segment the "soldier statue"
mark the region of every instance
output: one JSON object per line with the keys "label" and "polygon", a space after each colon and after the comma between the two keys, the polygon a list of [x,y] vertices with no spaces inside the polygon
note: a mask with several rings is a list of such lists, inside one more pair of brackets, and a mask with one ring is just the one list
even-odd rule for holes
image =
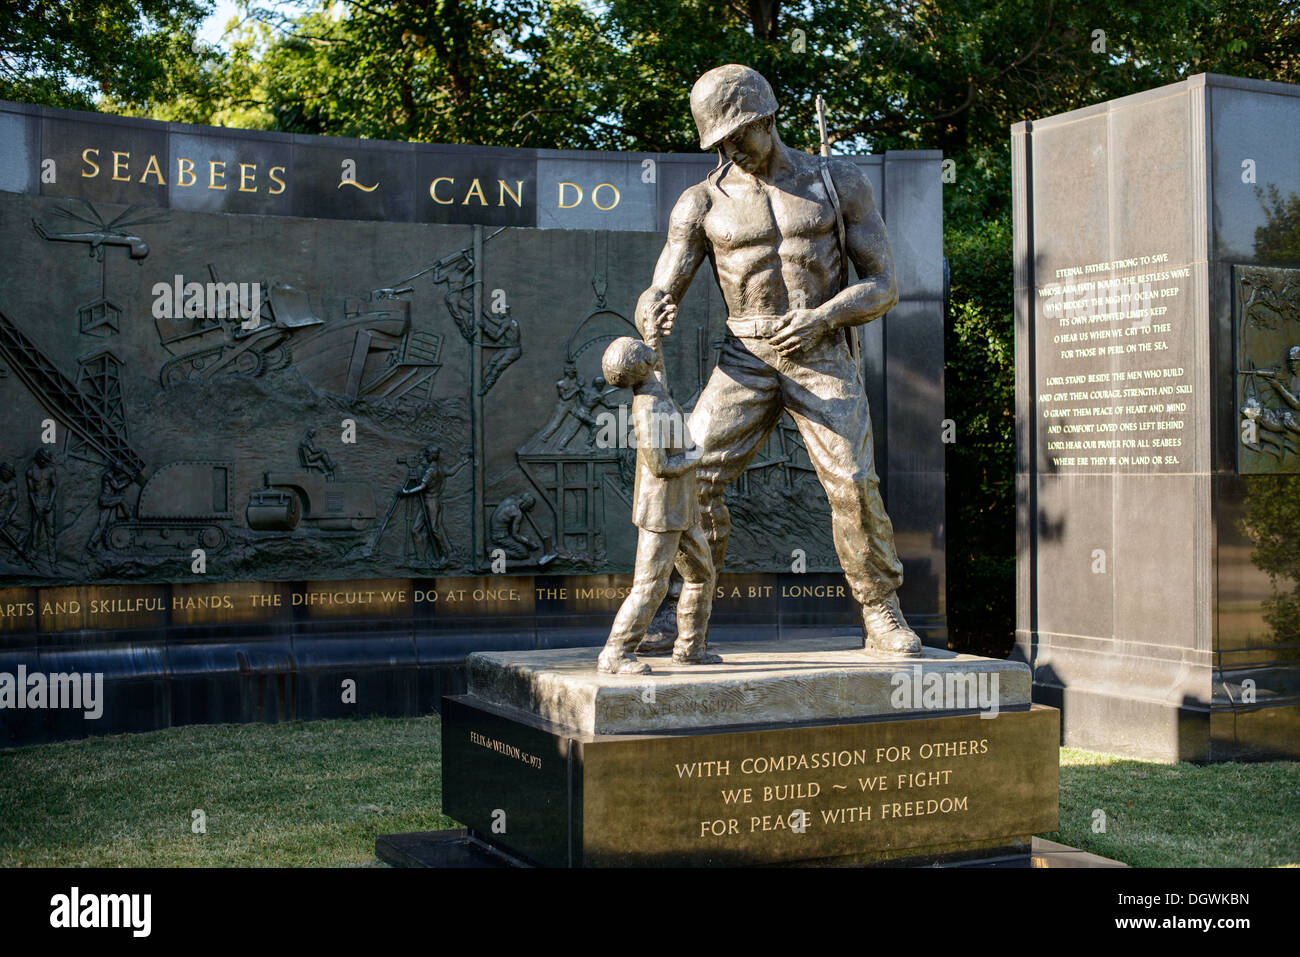
{"label": "soldier statue", "polygon": [[[689,432],[700,448],[698,483],[702,523],[716,569],[721,570],[731,526],[723,492],[748,466],[786,410],[794,419],[831,505],[834,545],[853,597],[861,606],[865,648],[886,655],[919,656],[922,644],[904,619],[895,594],[903,579],[874,464],[870,417],[853,328],[882,316],[898,302],[891,250],[869,181],[853,162],[807,154],[783,145],[774,122],[779,105],[766,79],[749,67],[731,64],[711,70],[698,79],[689,98],[703,150],[720,150],[719,166],[702,182],[683,191],[671,214],[667,239],[650,285],[637,302],[636,323],[647,342],[671,332],[680,300],[703,261],[711,262],[730,314],[718,363],[690,415]],[[850,282],[850,261],[861,278]]]}

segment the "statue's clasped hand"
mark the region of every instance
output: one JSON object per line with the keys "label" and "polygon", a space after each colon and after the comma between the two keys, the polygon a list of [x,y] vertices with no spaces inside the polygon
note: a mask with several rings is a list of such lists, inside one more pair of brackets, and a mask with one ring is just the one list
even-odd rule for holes
{"label": "statue's clasped hand", "polygon": [[830,331],[830,323],[815,310],[803,309],[794,309],[785,315],[783,324],[770,339],[770,343],[782,356],[789,357],[797,354],[811,347]]}
{"label": "statue's clasped hand", "polygon": [[642,294],[637,310],[637,324],[645,340],[652,343],[671,332],[679,308],[671,295],[652,288]]}

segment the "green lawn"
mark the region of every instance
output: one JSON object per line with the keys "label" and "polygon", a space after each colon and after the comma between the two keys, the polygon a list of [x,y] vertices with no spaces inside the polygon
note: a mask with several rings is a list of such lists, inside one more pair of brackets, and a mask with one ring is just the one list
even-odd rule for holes
{"label": "green lawn", "polygon": [[[454,827],[440,812],[440,722],[431,717],[188,727],[150,733],[0,751],[0,866],[353,866],[374,864],[374,840],[377,834]],[[1163,766],[1072,749],[1061,749],[1061,831],[1046,837],[1139,866],[1300,865],[1300,762]],[[206,834],[192,833],[193,810],[206,812]],[[1094,809],[1106,812],[1106,833],[1093,833]]]}
{"label": "green lawn", "polygon": [[[1045,837],[1139,867],[1262,866],[1300,866],[1300,762],[1286,761],[1244,764],[1224,763],[1201,766],[1189,764],[1163,765],[1070,748],[1060,749],[1060,831]],[[1094,812],[1099,809],[1105,813],[1105,833],[1093,832]]]}
{"label": "green lawn", "polygon": [[[441,815],[440,735],[438,718],[377,719],[190,727],[136,735],[83,740],[0,752],[0,866],[349,866],[375,863],[374,842],[378,834],[457,826]],[[206,812],[206,834],[192,833],[193,810]]]}

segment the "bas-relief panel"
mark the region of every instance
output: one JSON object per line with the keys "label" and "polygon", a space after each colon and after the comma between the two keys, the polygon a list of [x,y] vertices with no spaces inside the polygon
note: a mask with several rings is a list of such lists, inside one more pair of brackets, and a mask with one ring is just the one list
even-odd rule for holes
{"label": "bas-relief panel", "polygon": [[[0,226],[14,249],[0,269],[0,393],[9,423],[0,446],[0,575],[6,583],[309,579],[467,574],[502,564],[512,574],[625,571],[632,558],[630,447],[608,447],[629,397],[603,383],[598,365],[605,343],[633,330],[630,318],[640,281],[651,273],[661,240],[658,234],[482,229],[476,242],[472,227],[249,218],[10,195],[0,197]],[[786,420],[729,495],[737,521],[727,570],[786,570],[793,547],[804,548],[809,571],[835,568],[828,508],[797,429]],[[683,305],[684,323],[667,350],[679,391],[696,393],[715,361],[724,317],[720,300],[703,281]]]}

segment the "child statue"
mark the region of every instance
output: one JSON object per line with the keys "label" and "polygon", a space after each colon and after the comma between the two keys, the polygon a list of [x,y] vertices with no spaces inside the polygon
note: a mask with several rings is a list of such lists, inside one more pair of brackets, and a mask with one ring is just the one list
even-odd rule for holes
{"label": "child statue", "polygon": [[611,385],[633,389],[632,418],[638,452],[633,495],[633,520],[638,530],[633,586],[619,609],[606,644],[598,659],[599,672],[629,675],[648,674],[652,669],[633,654],[667,591],[674,565],[685,581],[678,607],[678,634],[671,657],[677,664],[716,664],[723,660],[707,649],[707,631],[716,576],[709,547],[701,527],[696,482],[697,453],[686,429],[686,417],[667,391],[662,374],[662,360],[657,351],[644,341],[624,336],[611,343],[602,357],[603,376]]}

